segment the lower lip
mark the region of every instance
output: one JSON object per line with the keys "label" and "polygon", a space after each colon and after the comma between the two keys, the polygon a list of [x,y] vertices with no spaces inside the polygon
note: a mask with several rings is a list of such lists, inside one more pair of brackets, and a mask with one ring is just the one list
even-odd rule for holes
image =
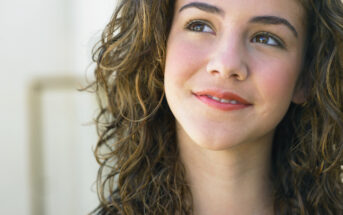
{"label": "lower lip", "polygon": [[226,111],[238,110],[246,108],[252,105],[240,104],[238,104],[222,103],[218,101],[212,99],[207,96],[202,96],[196,95],[194,96],[202,102],[206,104],[211,107],[221,110]]}

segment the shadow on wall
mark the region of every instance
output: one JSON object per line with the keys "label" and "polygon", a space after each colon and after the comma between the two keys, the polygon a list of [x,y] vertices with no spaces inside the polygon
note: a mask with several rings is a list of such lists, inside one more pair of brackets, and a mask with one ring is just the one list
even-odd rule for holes
{"label": "shadow on wall", "polygon": [[87,84],[82,84],[82,79],[78,77],[68,76],[52,77],[38,78],[31,83],[28,96],[29,107],[30,151],[30,160],[31,200],[32,215],[65,215],[86,214],[96,207],[98,201],[95,190],[94,183],[96,178],[97,166],[93,154],[92,149],[95,145],[97,140],[95,127],[92,121],[95,117],[96,103],[93,95],[84,91],[77,91]]}

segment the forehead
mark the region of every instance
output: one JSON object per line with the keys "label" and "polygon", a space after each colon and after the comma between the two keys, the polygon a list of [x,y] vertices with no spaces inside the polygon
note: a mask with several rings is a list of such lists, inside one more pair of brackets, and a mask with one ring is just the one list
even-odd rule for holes
{"label": "forehead", "polygon": [[176,6],[193,2],[201,2],[211,4],[221,5],[224,8],[230,8],[235,7],[239,5],[243,8],[249,9],[250,8],[254,8],[259,10],[264,9],[268,10],[272,7],[274,7],[278,8],[282,10],[288,10],[286,9],[290,8],[294,9],[297,8],[298,10],[293,12],[300,12],[303,7],[303,5],[305,5],[307,1],[305,0],[176,0]]}
{"label": "forehead", "polygon": [[234,16],[243,18],[247,16],[269,15],[280,16],[299,24],[303,23],[305,15],[305,10],[302,4],[304,0],[177,0],[175,7],[175,13],[177,13],[180,8],[187,4],[194,2],[199,2],[208,4],[217,7],[223,11],[224,16]]}

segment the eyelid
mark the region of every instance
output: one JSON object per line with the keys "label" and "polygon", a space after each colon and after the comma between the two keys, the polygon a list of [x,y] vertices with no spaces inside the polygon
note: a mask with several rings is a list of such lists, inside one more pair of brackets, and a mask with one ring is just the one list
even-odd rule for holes
{"label": "eyelid", "polygon": [[208,21],[203,19],[192,19],[188,21],[187,21],[184,27],[184,29],[188,29],[188,27],[192,24],[197,23],[206,25],[213,30],[214,34],[216,31],[216,30],[212,24]]}
{"label": "eyelid", "polygon": [[251,40],[257,36],[260,35],[264,35],[270,37],[280,44],[280,46],[278,47],[285,49],[286,49],[286,43],[279,37],[272,33],[264,31],[261,31],[256,33],[252,36]]}

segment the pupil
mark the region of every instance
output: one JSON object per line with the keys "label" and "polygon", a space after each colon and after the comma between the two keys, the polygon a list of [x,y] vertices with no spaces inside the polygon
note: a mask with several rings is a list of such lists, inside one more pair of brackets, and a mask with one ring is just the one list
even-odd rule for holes
{"label": "pupil", "polygon": [[259,42],[263,43],[267,43],[267,38],[263,36],[259,36],[258,39]]}
{"label": "pupil", "polygon": [[196,25],[192,28],[196,31],[202,31],[203,30],[203,26],[202,26],[198,24],[199,25]]}

